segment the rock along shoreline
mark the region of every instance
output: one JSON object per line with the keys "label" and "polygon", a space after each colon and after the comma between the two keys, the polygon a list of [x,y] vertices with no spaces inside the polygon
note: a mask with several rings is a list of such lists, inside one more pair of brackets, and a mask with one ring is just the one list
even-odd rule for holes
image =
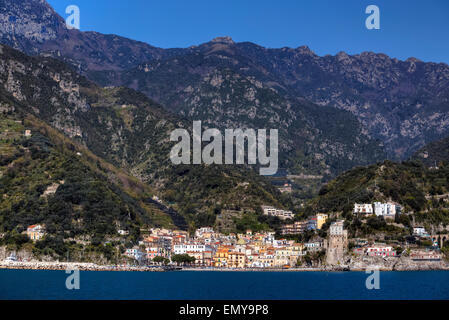
{"label": "rock along shoreline", "polygon": [[0,269],[10,269],[33,270],[69,270],[92,271],[134,271],[161,272],[166,270],[161,267],[145,267],[123,266],[107,266],[99,265],[92,263],[61,262],[12,262],[0,262]]}
{"label": "rock along shoreline", "polygon": [[410,259],[399,259],[380,260],[350,261],[347,265],[333,266],[305,267],[296,267],[287,269],[281,268],[226,268],[204,267],[193,267],[187,266],[182,268],[169,266],[168,267],[156,266],[112,266],[98,265],[94,263],[60,262],[34,262],[4,261],[0,262],[0,269],[35,270],[59,270],[102,271],[123,271],[146,272],[185,271],[207,272],[208,271],[233,272],[344,272],[348,271],[363,272],[368,270],[391,271],[418,271],[441,270],[449,270],[449,264],[444,261],[417,262]]}

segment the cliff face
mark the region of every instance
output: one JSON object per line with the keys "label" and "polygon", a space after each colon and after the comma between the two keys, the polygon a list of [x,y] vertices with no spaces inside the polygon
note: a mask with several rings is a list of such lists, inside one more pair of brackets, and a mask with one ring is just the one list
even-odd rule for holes
{"label": "cliff face", "polygon": [[[218,38],[199,46],[180,51],[176,57],[146,63],[125,72],[113,73],[91,73],[92,77],[103,83],[120,83],[133,87],[181,112],[194,114],[206,111],[202,103],[206,101],[202,95],[208,96],[208,83],[214,87],[226,86],[226,78],[221,69],[231,70],[242,78],[248,78],[260,88],[266,86],[288,100],[293,107],[300,97],[321,106],[329,106],[351,112],[362,125],[363,132],[382,141],[389,153],[389,158],[405,159],[426,143],[449,134],[449,65],[442,63],[427,63],[411,57],[404,61],[368,51],[353,56],[342,52],[334,56],[318,56],[306,47],[274,49],[268,49],[252,43],[235,43],[228,38]],[[175,86],[167,86],[168,81],[174,81]],[[247,89],[246,94],[254,90]],[[218,100],[226,101],[225,97]]]}
{"label": "cliff face", "polygon": [[[379,153],[379,146],[367,138],[380,139],[387,150],[387,158],[405,159],[425,144],[449,134],[449,66],[442,63],[426,63],[413,58],[402,61],[380,54],[369,52],[353,55],[341,52],[334,56],[318,56],[306,46],[295,48],[268,49],[248,42],[236,43],[229,37],[221,37],[201,45],[183,49],[162,49],[118,36],[67,29],[63,21],[45,1],[37,0],[16,1],[4,0],[0,3],[0,41],[30,54],[45,54],[66,61],[94,80],[106,85],[125,85],[143,92],[173,111],[185,116],[216,124],[244,127],[255,123],[265,127],[276,126],[285,131],[284,147],[293,146],[292,153],[298,153],[286,166],[302,171],[318,169],[321,173],[342,171],[353,165],[365,164],[368,158],[374,162],[385,156]],[[319,105],[349,112],[360,124],[358,128],[345,113],[331,112]],[[328,136],[340,136],[342,141],[336,141]],[[350,139],[356,135],[361,141]]]}
{"label": "cliff face", "polygon": [[[151,186],[158,192],[177,205],[176,210],[163,211],[170,215],[177,227],[187,228],[185,218],[196,220],[200,224],[213,223],[215,216],[210,213],[217,207],[235,206],[256,208],[263,204],[282,206],[280,193],[265,179],[249,168],[242,166],[173,165],[170,160],[170,150],[175,143],[170,141],[170,133],[177,128],[190,128],[191,124],[166,110],[143,94],[125,87],[102,88],[78,74],[61,61],[46,57],[31,57],[4,45],[0,45],[0,110],[8,111],[5,106],[15,106],[17,111],[30,114],[59,130],[74,141],[83,145],[99,157],[120,168],[141,181]],[[248,183],[242,185],[242,180]]]}
{"label": "cliff face", "polygon": [[94,32],[82,32],[68,29],[63,18],[59,16],[45,0],[1,0],[0,5],[0,42],[31,55],[43,54],[52,56],[63,60],[75,66],[81,70],[118,70],[122,68],[130,68],[138,63],[162,57],[162,50],[141,42],[135,41],[114,35],[105,35]]}
{"label": "cliff face", "polygon": [[393,266],[393,271],[408,271],[431,270],[449,270],[449,263],[443,260],[439,261],[414,261],[409,258],[403,257]]}
{"label": "cliff face", "polygon": [[[307,47],[270,49],[251,43],[236,43],[229,37],[217,38],[201,45],[183,49],[162,49],[118,36],[67,29],[63,20],[44,0],[1,0],[0,5],[0,41],[29,54],[46,56],[38,58],[27,57],[1,46],[0,83],[5,93],[11,96],[28,111],[91,149],[94,153],[127,170],[140,179],[164,190],[172,200],[180,200],[173,190],[193,190],[196,198],[184,197],[185,211],[196,211],[188,203],[208,198],[213,193],[200,188],[228,188],[212,197],[219,202],[222,195],[231,193],[233,198],[226,202],[244,203],[233,190],[248,176],[245,169],[232,170],[231,178],[216,168],[208,168],[210,176],[195,168],[173,170],[168,161],[170,146],[167,140],[168,134],[174,128],[189,125],[191,120],[202,120],[206,126],[223,128],[255,128],[280,129],[280,164],[292,173],[307,173],[328,178],[355,166],[378,162],[386,157],[403,158],[429,141],[449,134],[449,68],[446,64],[426,63],[413,58],[402,61],[384,55],[367,52],[357,55],[340,54],[320,57]],[[425,201],[423,190],[398,183],[398,176],[391,175],[385,185],[401,191],[413,191],[414,200],[407,196],[411,207],[421,209]],[[277,202],[278,195],[265,183],[251,176],[258,190],[253,190],[257,203],[265,201]],[[339,202],[322,204],[328,208],[342,205],[347,199],[337,190],[332,196]],[[124,85],[129,88],[102,88],[78,74],[85,75],[103,85]],[[375,190],[369,185],[361,183],[350,191],[357,197],[358,189]],[[49,57],[68,62],[73,68]],[[370,183],[377,187],[376,179],[370,179]],[[405,171],[403,180],[410,180]],[[142,91],[146,96],[130,89]]]}
{"label": "cliff face", "polygon": [[36,54],[39,53],[39,48],[44,42],[56,39],[65,32],[64,20],[58,15],[54,11],[44,0],[35,1],[31,0],[15,1],[3,1],[0,2],[0,36],[1,42],[22,51]]}
{"label": "cliff face", "polygon": [[188,48],[182,55],[146,63],[124,72],[92,72],[88,73],[91,78],[103,84],[124,85],[140,91],[155,100],[160,102],[168,109],[190,119],[202,120],[206,125],[219,128],[271,128],[279,130],[281,159],[281,167],[287,167],[293,173],[328,174],[333,175],[357,165],[367,164],[386,158],[382,144],[367,136],[365,129],[350,112],[323,105],[317,105],[300,97],[296,93],[292,95],[284,84],[262,66],[247,57],[241,47],[228,38],[219,38],[195,48]]}

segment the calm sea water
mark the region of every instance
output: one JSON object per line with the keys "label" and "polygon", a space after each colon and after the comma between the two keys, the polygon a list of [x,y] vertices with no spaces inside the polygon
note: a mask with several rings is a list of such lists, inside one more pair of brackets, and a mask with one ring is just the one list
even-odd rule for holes
{"label": "calm sea water", "polygon": [[449,299],[449,272],[439,271],[404,272],[380,272],[380,290],[367,290],[364,283],[369,275],[362,272],[192,272],[185,271],[177,272],[80,272],[80,290],[68,290],[65,285],[67,274],[63,271],[0,270],[0,299],[160,299],[197,300],[210,299],[214,300],[263,299],[273,300],[282,299],[425,299]]}

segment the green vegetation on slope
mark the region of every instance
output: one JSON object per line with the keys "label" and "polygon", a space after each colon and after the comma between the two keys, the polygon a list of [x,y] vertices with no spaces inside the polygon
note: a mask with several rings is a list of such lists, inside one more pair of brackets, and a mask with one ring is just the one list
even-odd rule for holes
{"label": "green vegetation on slope", "polygon": [[[151,187],[151,193],[156,194],[186,218],[188,223],[192,228],[213,220],[212,212],[219,212],[217,207],[230,208],[245,206],[254,210],[262,204],[273,205],[281,207],[290,206],[290,202],[284,197],[264,179],[245,166],[208,166],[204,165],[176,166],[171,163],[169,156],[171,148],[175,143],[170,141],[170,134],[174,129],[182,127],[190,130],[191,124],[185,120],[164,110],[161,106],[149,99],[143,94],[127,88],[101,88],[76,73],[61,62],[48,58],[30,57],[4,46],[0,54],[5,69],[0,73],[0,83],[4,84],[4,88],[0,87],[0,100],[14,106],[19,110],[31,114],[70,138],[74,142],[85,146],[97,156],[89,158],[86,163],[95,163],[103,159],[127,173],[135,177],[136,181],[126,179],[126,183],[136,184],[142,182]],[[248,186],[239,186],[239,182],[248,182]]]}
{"label": "green vegetation on slope", "polygon": [[412,159],[422,161],[425,165],[430,167],[439,165],[443,162],[449,162],[449,137],[436,141],[430,143],[425,146],[419,150],[413,155]]}
{"label": "green vegetation on slope", "polygon": [[437,225],[441,223],[445,225],[449,225],[449,204],[447,197],[449,190],[449,163],[441,163],[440,169],[429,169],[419,162],[413,161],[398,163],[387,161],[366,167],[355,168],[344,173],[321,188],[318,195],[309,205],[305,211],[315,210],[327,212],[340,212],[348,216],[353,209],[354,203],[371,203],[375,201],[393,201],[403,206],[402,213],[413,213],[417,221],[428,221]]}
{"label": "green vegetation on slope", "polygon": [[[0,231],[3,235],[2,244],[21,246],[27,238],[21,233],[31,224],[45,224],[48,235],[45,240],[37,243],[34,249],[39,253],[60,256],[67,251],[71,241],[92,245],[102,252],[104,247],[103,243],[109,240],[120,240],[117,229],[129,230],[129,236],[121,240],[125,243],[135,243],[139,237],[141,227],[159,226],[172,227],[171,219],[158,209],[144,203],[144,199],[151,196],[151,191],[148,187],[91,154],[88,150],[78,145],[58,132],[32,116],[24,117],[18,113],[0,113],[0,126],[8,131],[6,139],[3,134],[0,140],[0,147],[2,151],[0,155],[0,188],[2,195],[0,202]],[[24,132],[31,129],[31,137],[25,137]]]}

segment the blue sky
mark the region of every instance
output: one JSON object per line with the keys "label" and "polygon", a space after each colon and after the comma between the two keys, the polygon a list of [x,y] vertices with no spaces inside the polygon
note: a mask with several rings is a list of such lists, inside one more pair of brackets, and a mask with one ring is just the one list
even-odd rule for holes
{"label": "blue sky", "polygon": [[[308,46],[318,55],[333,54],[343,51],[353,54],[365,51],[382,52],[399,59],[415,57],[425,61],[444,62],[449,64],[449,0],[270,0],[192,0],[161,0],[47,0],[61,16],[66,17],[65,8],[69,5],[75,4],[80,8],[81,18],[81,30],[120,35],[164,48],[183,47],[204,43],[218,36],[230,35],[236,42],[249,41],[271,48]],[[367,30],[365,26],[366,7],[373,4],[380,8],[380,30]]]}

